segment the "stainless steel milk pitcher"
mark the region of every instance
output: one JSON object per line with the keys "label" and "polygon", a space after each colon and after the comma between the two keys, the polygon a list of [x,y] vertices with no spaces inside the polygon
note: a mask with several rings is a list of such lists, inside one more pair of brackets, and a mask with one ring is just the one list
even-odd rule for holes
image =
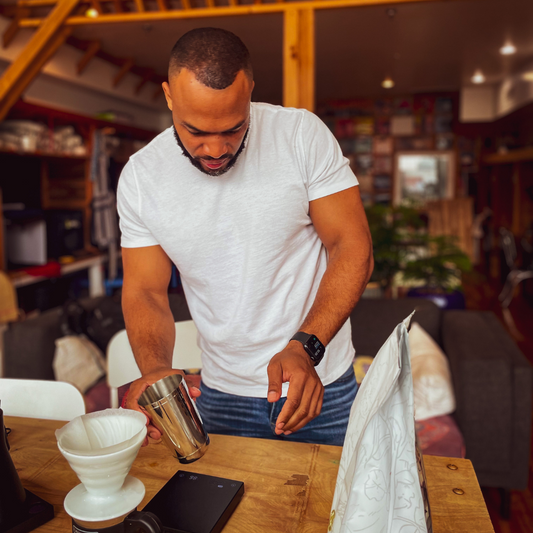
{"label": "stainless steel milk pitcher", "polygon": [[206,451],[209,444],[209,437],[204,428],[195,404],[189,394],[184,376],[177,374],[173,374],[158,381],[146,389],[140,397],[138,402],[146,411],[151,418],[153,424],[162,434],[163,440],[176,456],[180,463],[190,463],[200,458]]}

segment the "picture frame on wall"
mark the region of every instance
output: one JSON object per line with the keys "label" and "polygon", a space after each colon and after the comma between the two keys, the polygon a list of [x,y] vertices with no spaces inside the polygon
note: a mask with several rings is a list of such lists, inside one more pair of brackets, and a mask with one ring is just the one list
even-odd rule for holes
{"label": "picture frame on wall", "polygon": [[428,201],[443,199],[453,199],[455,192],[455,174],[456,170],[455,155],[453,151],[410,151],[395,153],[394,172],[393,199],[394,206],[407,202],[414,202],[423,204]]}

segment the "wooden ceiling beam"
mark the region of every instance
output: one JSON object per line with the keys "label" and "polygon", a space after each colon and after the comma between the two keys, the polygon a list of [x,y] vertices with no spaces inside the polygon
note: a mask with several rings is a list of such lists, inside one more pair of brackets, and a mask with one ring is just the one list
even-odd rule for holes
{"label": "wooden ceiling beam", "polygon": [[136,8],[138,13],[143,13],[145,12],[145,8],[143,2],[143,0],[134,0]]}
{"label": "wooden ceiling beam", "polygon": [[157,4],[160,11],[167,11],[168,9],[165,0],[157,0]]}
{"label": "wooden ceiling beam", "polygon": [[72,30],[71,28],[62,28],[42,47],[38,54],[34,56],[33,61],[27,65],[20,73],[15,82],[8,85],[7,81],[12,81],[11,76],[7,77],[9,69],[0,80],[0,121],[3,120],[11,108],[17,101],[25,90],[68,37]]}
{"label": "wooden ceiling beam", "polygon": [[[254,14],[284,12],[289,9],[303,9],[307,8],[320,9],[330,9],[352,7],[401,4],[408,3],[423,3],[436,2],[440,0],[298,0],[289,2],[279,2],[252,4],[228,5],[222,5],[214,7],[183,9],[175,9],[164,11],[151,11],[120,13],[107,13],[95,18],[91,18],[84,16],[70,16],[65,23],[70,26],[75,26],[97,24],[108,24],[130,22],[152,22],[160,20],[166,20],[190,18],[199,18],[225,16],[248,15]],[[20,20],[20,27],[38,27],[43,19],[32,18]]]}
{"label": "wooden ceiling beam", "polygon": [[31,37],[17,58],[8,67],[0,79],[0,121],[4,118],[12,105],[17,100],[41,69],[63,43],[71,31],[70,28],[61,28],[65,21],[80,0],[59,0],[54,8]]}
{"label": "wooden ceiling beam", "polygon": [[113,87],[116,87],[123,79],[130,70],[131,70],[134,65],[134,60],[131,58],[127,58],[129,59],[124,60],[123,64],[119,71],[113,80]]}
{"label": "wooden ceiling beam", "polygon": [[87,67],[89,63],[96,55],[100,49],[101,45],[99,41],[91,41],[89,44],[85,53],[78,63],[77,66],[77,75],[81,75]]}
{"label": "wooden ceiling beam", "polygon": [[8,48],[18,32],[20,28],[20,22],[21,20],[30,16],[30,8],[21,7],[17,6],[15,15],[4,32],[3,37],[3,47]]}
{"label": "wooden ceiling beam", "polygon": [[138,95],[144,86],[155,77],[156,73],[154,69],[150,68],[149,67],[141,77],[141,79],[135,88],[135,92],[134,90],[135,95]]}

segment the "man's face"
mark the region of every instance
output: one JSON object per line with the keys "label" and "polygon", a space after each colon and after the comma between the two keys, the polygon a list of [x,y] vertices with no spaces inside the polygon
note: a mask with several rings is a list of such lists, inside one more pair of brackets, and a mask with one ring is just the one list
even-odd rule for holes
{"label": "man's face", "polygon": [[239,151],[248,129],[250,118],[250,104],[253,81],[249,79],[242,70],[238,73],[232,85],[222,90],[209,88],[197,81],[195,75],[186,68],[177,73],[163,87],[169,108],[172,112],[174,126],[181,145],[187,152],[195,166],[207,174],[214,176],[219,176],[229,169]]}

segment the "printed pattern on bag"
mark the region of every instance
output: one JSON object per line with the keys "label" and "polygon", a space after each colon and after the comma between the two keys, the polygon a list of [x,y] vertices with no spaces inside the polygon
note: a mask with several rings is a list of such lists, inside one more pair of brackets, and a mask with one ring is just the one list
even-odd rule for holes
{"label": "printed pattern on bag", "polygon": [[410,367],[407,329],[411,316],[398,325],[376,356],[353,404],[339,469],[330,522],[330,531],[340,533],[431,533],[432,529],[426,490],[421,490],[415,442],[415,432],[412,377]]}

